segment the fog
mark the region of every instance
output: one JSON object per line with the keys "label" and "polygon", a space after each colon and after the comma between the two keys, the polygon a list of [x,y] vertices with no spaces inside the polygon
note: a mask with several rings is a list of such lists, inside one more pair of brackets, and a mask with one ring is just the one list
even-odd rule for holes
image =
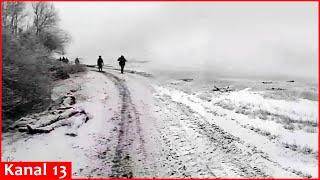
{"label": "fog", "polygon": [[149,61],[139,66],[146,66],[151,71],[159,70],[205,72],[211,75],[230,77],[271,78],[284,78],[291,79],[296,78],[312,80],[317,80],[318,42],[318,17],[317,2],[243,2],[239,3],[233,2],[183,2],[54,2],[61,18],[60,24],[72,37],[72,41],[67,49],[67,56],[71,58],[80,57],[86,63],[95,65],[97,57],[101,55],[106,63],[117,65],[116,60],[120,55],[124,55],[131,63],[135,61]]}

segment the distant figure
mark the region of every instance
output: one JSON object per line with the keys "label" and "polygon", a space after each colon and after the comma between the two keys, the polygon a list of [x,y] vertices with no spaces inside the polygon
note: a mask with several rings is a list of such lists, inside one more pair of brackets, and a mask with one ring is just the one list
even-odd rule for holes
{"label": "distant figure", "polygon": [[127,61],[122,54],[118,59],[120,67],[121,67],[121,73],[123,74],[124,67],[125,65],[126,60]]}
{"label": "distant figure", "polygon": [[102,71],[102,67],[104,63],[102,58],[101,57],[100,55],[97,61],[98,69],[100,73]]}
{"label": "distant figure", "polygon": [[80,64],[79,58],[76,58],[75,60],[75,64],[78,65]]}
{"label": "distant figure", "polygon": [[66,63],[66,65],[69,61],[68,58],[64,57],[62,57],[62,62]]}

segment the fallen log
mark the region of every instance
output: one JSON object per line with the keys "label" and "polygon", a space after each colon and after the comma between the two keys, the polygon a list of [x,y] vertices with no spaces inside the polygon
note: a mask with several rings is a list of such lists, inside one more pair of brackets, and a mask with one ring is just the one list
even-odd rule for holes
{"label": "fallen log", "polygon": [[212,90],[213,91],[226,92],[228,92],[235,91],[229,87],[230,86],[220,88],[215,86],[214,87]]}
{"label": "fallen log", "polygon": [[76,91],[74,90],[69,92],[69,93],[53,103],[51,107],[47,110],[40,113],[30,115],[27,117],[22,118],[15,122],[10,128],[12,129],[16,129],[20,132],[26,132],[30,134],[44,133],[48,133],[57,128],[63,126],[69,126],[70,128],[69,132],[65,135],[76,136],[77,134],[76,130],[80,127],[90,119],[87,113],[83,109],[72,107],[76,102],[76,98],[71,93]]}
{"label": "fallen log", "polygon": [[66,133],[66,135],[74,134],[70,136],[76,136],[76,130],[89,120],[89,118],[84,110],[79,110],[68,113],[66,113],[66,116],[59,116],[55,122],[51,121],[49,121],[54,123],[44,125],[36,126],[27,125],[27,130],[23,129],[20,130],[22,131],[26,131],[30,134],[43,133],[48,133],[55,129],[59,127],[65,126],[69,126],[70,128],[70,132]]}
{"label": "fallen log", "polygon": [[12,125],[8,128],[12,130],[16,128],[24,127],[28,124],[32,124],[35,120],[36,122],[36,119],[26,117],[22,117],[24,118],[21,118],[12,124]]}
{"label": "fallen log", "polygon": [[26,126],[28,131],[26,131],[30,134],[44,133],[48,133],[52,131],[54,129],[52,128],[33,128],[32,126],[28,125]]}
{"label": "fallen log", "polygon": [[270,81],[262,81],[263,84],[272,84],[274,82]]}

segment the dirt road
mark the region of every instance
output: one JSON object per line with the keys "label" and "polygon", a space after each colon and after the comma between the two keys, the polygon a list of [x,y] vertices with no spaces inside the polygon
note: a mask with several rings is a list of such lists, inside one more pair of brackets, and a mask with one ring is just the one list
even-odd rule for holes
{"label": "dirt road", "polygon": [[119,92],[120,108],[113,118],[111,119],[118,122],[117,132],[117,143],[115,153],[113,160],[111,177],[133,177],[133,162],[132,154],[139,155],[138,159],[134,159],[140,161],[145,161],[145,155],[144,140],[141,134],[141,126],[138,112],[135,107],[131,99],[130,91],[123,80],[116,76],[111,73],[105,72],[104,74],[115,84]]}
{"label": "dirt road", "polygon": [[[182,103],[183,99],[174,99],[170,93],[162,93],[152,79],[148,74],[133,72],[122,74],[113,69],[108,69],[103,72],[98,72],[92,69],[86,74],[69,80],[57,86],[55,94],[59,94],[63,91],[69,92],[71,88],[77,101],[75,105],[83,109],[92,117],[77,130],[77,136],[73,137],[66,136],[67,127],[58,128],[48,134],[42,134],[30,136],[26,135],[16,137],[16,134],[5,134],[3,145],[4,149],[3,158],[12,160],[39,161],[58,160],[69,161],[73,162],[73,176],[82,177],[224,177],[307,177],[305,173],[283,165],[266,150],[246,141],[238,135],[242,133],[251,133],[246,131],[233,132],[221,126],[225,123],[224,118],[217,114],[211,109],[197,109],[188,104]],[[260,141],[273,150],[277,148],[274,144],[268,142]],[[283,151],[284,155],[293,156],[289,151]],[[302,160],[310,158],[298,155]]]}

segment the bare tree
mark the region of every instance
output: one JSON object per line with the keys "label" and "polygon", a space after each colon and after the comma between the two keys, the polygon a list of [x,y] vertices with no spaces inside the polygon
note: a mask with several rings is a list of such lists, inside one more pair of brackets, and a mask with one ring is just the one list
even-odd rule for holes
{"label": "bare tree", "polygon": [[5,2],[3,3],[2,22],[3,28],[6,30],[10,30],[12,34],[18,35],[17,34],[23,20],[26,16],[25,12],[24,14],[25,6],[26,6],[24,2]]}
{"label": "bare tree", "polygon": [[7,29],[7,22],[9,18],[9,10],[8,6],[9,6],[7,2],[3,2],[2,5],[2,27],[5,29]]}
{"label": "bare tree", "polygon": [[41,32],[48,28],[56,26],[58,19],[57,13],[52,3],[42,2],[38,2],[32,4],[34,18],[33,23],[37,35],[40,35]]}

